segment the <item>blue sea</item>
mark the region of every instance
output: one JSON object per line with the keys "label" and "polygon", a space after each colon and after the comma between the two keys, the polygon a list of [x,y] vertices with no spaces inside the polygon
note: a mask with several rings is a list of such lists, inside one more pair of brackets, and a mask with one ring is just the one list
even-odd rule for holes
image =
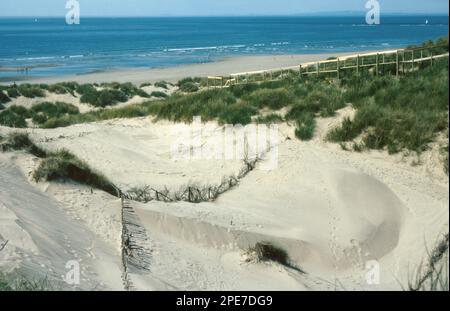
{"label": "blue sea", "polygon": [[[67,25],[64,18],[0,18],[0,78],[5,81],[9,78],[21,76],[49,76],[81,74],[107,70],[138,68],[154,68],[216,61],[228,56],[344,52],[402,47],[448,35],[448,16],[382,16],[381,25],[370,26],[365,23],[365,15],[360,16],[334,17],[226,17],[140,18],[81,18],[81,25]],[[37,66],[26,73],[17,72],[13,69],[22,66]]]}

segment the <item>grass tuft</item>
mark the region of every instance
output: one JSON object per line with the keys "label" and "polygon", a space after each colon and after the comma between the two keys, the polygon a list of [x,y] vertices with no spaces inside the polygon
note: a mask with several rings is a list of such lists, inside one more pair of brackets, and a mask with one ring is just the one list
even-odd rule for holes
{"label": "grass tuft", "polygon": [[72,180],[104,191],[112,195],[117,196],[118,194],[115,186],[102,175],[91,168],[83,161],[79,159],[66,150],[62,150],[50,153],[43,159],[38,168],[34,171],[33,176],[34,180],[38,182],[42,180],[46,181],[63,180]]}
{"label": "grass tuft", "polygon": [[10,133],[7,137],[5,142],[0,145],[0,149],[2,152],[9,151],[14,151],[21,150],[29,153],[37,157],[45,157],[46,155],[45,151],[40,148],[34,144],[26,133]]}

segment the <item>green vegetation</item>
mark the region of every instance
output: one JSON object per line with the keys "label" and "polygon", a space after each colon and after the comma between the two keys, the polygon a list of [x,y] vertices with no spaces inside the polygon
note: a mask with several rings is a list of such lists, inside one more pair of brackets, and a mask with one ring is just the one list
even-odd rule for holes
{"label": "green vegetation", "polygon": [[168,89],[168,85],[169,85],[171,84],[165,81],[160,81],[155,83],[154,82],[154,86],[160,88]]}
{"label": "green vegetation", "polygon": [[8,136],[5,142],[1,141],[0,148],[2,152],[10,151],[14,151],[21,150],[31,154],[37,157],[46,157],[46,152],[32,142],[27,134],[21,133],[12,133],[8,135]]}
{"label": "green vegetation", "polygon": [[[99,110],[82,114],[66,112],[61,115],[53,115],[48,117],[34,116],[34,122],[45,128],[65,126],[77,123],[90,122],[115,118],[127,118],[153,115],[160,119],[166,119],[179,122],[191,122],[194,116],[200,116],[204,121],[217,120],[221,123],[246,124],[255,119],[257,123],[280,122],[286,121],[296,126],[296,135],[299,139],[306,140],[313,138],[317,117],[333,117],[336,111],[351,103],[357,111],[355,118],[345,118],[341,125],[328,133],[327,139],[344,147],[353,146],[353,150],[360,152],[369,149],[386,149],[392,154],[406,149],[419,152],[426,150],[437,134],[448,129],[448,59],[442,59],[427,63],[423,63],[421,71],[410,71],[399,77],[389,75],[395,68],[382,69],[383,75],[377,76],[373,70],[362,68],[359,73],[343,71],[340,80],[326,74],[319,77],[313,75],[299,77],[298,73],[292,72],[274,73],[273,76],[279,76],[279,80],[241,84],[219,89],[194,90],[204,85],[206,79],[198,78],[188,78],[181,80],[177,84],[182,92],[169,97],[163,92],[153,92],[150,96],[162,99],[118,109]],[[58,92],[71,89],[81,95],[81,100],[98,107],[103,107],[125,101],[135,95],[146,97],[141,90],[130,83],[105,83],[98,88],[89,84],[79,85],[75,83],[69,83],[56,86],[40,86]],[[26,112],[8,109],[0,113],[0,123],[9,126],[26,127],[25,118],[33,118],[32,111],[27,117]],[[436,46],[436,44],[448,44],[448,37],[434,42],[426,42],[424,46]],[[153,84],[157,87],[168,88],[169,83],[162,81]],[[448,51],[448,46],[434,49]],[[282,107],[287,111],[286,115],[281,114]],[[248,81],[252,81],[259,77],[249,77]],[[12,88],[3,88],[8,94]],[[260,114],[268,115],[261,118]]]}
{"label": "green vegetation", "polygon": [[15,112],[14,111],[13,107],[18,107],[16,106],[11,106],[11,107],[7,109],[0,112],[0,125],[17,128],[23,128],[27,127],[27,124],[24,116]]}
{"label": "green vegetation", "polygon": [[427,263],[422,263],[416,270],[413,277],[410,278],[408,286],[408,291],[449,291],[449,270],[448,264],[449,242],[449,235],[448,233],[443,236],[442,240],[438,242],[434,249],[428,255]]}
{"label": "green vegetation", "polygon": [[354,99],[353,104],[357,111],[353,120],[345,119],[341,126],[329,132],[327,137],[329,141],[337,142],[352,141],[361,135],[363,147],[369,149],[386,149],[391,153],[396,153],[404,149],[415,151],[419,153],[426,150],[437,134],[448,129],[448,102],[449,98],[448,79],[448,59],[436,65],[408,75],[401,78],[387,77],[360,76],[342,82],[347,90],[345,97],[349,99]]}
{"label": "green vegetation", "polygon": [[304,114],[296,120],[297,124],[296,123],[297,127],[295,131],[295,135],[301,140],[305,140],[304,141],[312,139],[315,131],[316,123],[314,116],[311,114]]}
{"label": "green vegetation", "polygon": [[283,88],[277,89],[259,89],[249,94],[248,96],[244,97],[249,103],[256,107],[263,108],[269,108],[273,110],[277,110],[294,103],[295,99],[294,95],[288,90]]}
{"label": "green vegetation", "polygon": [[4,91],[0,89],[0,105],[6,103],[10,102],[12,100],[3,92]]}
{"label": "green vegetation", "polygon": [[0,148],[1,152],[22,150],[35,156],[42,159],[40,164],[33,174],[33,178],[37,182],[42,180],[46,181],[61,180],[71,180],[98,189],[102,190],[112,195],[117,196],[118,194],[115,186],[102,175],[91,168],[84,162],[66,150],[61,150],[54,152],[47,152],[34,144],[26,133],[12,133],[8,135],[5,142],[1,141]]}
{"label": "green vegetation", "polygon": [[41,97],[45,97],[45,94],[43,89],[42,89],[37,85],[26,84],[22,84],[18,86],[18,91],[22,96],[30,98]]}
{"label": "green vegetation", "polygon": [[52,118],[59,118],[66,115],[74,115],[79,114],[79,109],[76,107],[70,104],[60,102],[52,103],[48,102],[44,102],[33,106],[30,110],[32,118],[34,124],[42,124],[46,122]]}
{"label": "green vegetation", "polygon": [[184,79],[183,79],[178,82],[177,85],[179,87],[180,91],[187,93],[197,92],[202,84],[204,84],[204,79],[197,77],[193,78],[189,77]]}
{"label": "green vegetation", "polygon": [[116,189],[112,183],[107,180],[104,176],[96,172],[92,169],[84,162],[79,159],[66,150],[60,150],[60,151],[49,153],[42,161],[38,168],[33,172],[33,177],[36,182],[43,180],[47,181],[60,180],[71,180],[102,190],[115,196],[118,196]]}
{"label": "green vegetation", "polygon": [[13,87],[11,87],[7,89],[7,93],[10,98],[16,98],[20,96],[20,94],[17,88]]}
{"label": "green vegetation", "polygon": [[0,271],[0,292],[19,291],[51,291],[56,290],[49,281],[45,278],[37,280],[31,280],[20,275],[14,274],[15,275],[9,274],[5,274]]}
{"label": "green vegetation", "polygon": [[49,119],[56,118],[60,118],[67,115],[74,115],[79,114],[78,108],[70,104],[59,102],[54,103],[44,102],[39,104],[33,105],[30,109],[20,106],[13,105],[6,109],[0,112],[0,125],[18,128],[23,128],[27,127],[26,119],[31,118],[34,124],[39,125],[46,123]]}
{"label": "green vegetation", "polygon": [[153,91],[150,95],[151,97],[162,98],[166,98],[169,96],[165,93],[160,91]]}
{"label": "green vegetation", "polygon": [[81,96],[80,101],[83,103],[87,103],[92,105],[96,107],[104,107],[114,105],[121,102],[126,102],[131,98],[135,96],[140,96],[145,98],[149,98],[151,96],[139,88],[135,87],[132,83],[120,83],[115,82],[111,83],[105,83],[100,86],[100,91],[94,85],[88,84],[79,85],[76,90]]}
{"label": "green vegetation", "polygon": [[281,123],[285,121],[285,119],[280,115],[275,113],[271,113],[264,116],[258,116],[255,120],[256,123],[261,124],[266,124]]}

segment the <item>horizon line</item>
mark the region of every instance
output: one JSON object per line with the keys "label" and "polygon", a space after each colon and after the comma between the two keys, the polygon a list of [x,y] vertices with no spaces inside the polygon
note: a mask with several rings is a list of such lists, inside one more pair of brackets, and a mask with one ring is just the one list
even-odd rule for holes
{"label": "horizon line", "polygon": [[[366,15],[366,11],[339,11],[337,12],[317,12],[305,13],[283,14],[243,14],[241,15],[235,14],[213,15],[215,14],[207,15],[208,14],[202,15],[84,15],[84,18],[175,18],[210,17],[353,17],[360,14],[364,16]],[[381,14],[384,16],[416,16],[421,15],[444,16],[449,16],[449,12],[441,13],[443,12],[386,12]],[[66,17],[63,13],[62,15],[3,15],[5,16],[0,15],[0,18],[57,18]]]}

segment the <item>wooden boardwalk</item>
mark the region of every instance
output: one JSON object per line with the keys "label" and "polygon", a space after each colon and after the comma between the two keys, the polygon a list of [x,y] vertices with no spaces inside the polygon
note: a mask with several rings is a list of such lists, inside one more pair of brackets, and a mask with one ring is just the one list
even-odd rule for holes
{"label": "wooden boardwalk", "polygon": [[420,64],[428,63],[431,67],[437,60],[449,57],[449,52],[443,53],[436,49],[446,48],[448,51],[448,46],[435,46],[433,47],[425,47],[410,49],[404,49],[357,54],[320,61],[303,63],[296,66],[287,67],[256,71],[236,73],[226,76],[211,76],[207,78],[207,87],[228,87],[232,85],[256,82],[271,81],[283,78],[288,75],[295,74],[302,76],[329,74],[339,79],[343,73],[350,71],[359,72],[365,70],[369,70],[378,75],[394,71],[397,76],[416,70]]}

